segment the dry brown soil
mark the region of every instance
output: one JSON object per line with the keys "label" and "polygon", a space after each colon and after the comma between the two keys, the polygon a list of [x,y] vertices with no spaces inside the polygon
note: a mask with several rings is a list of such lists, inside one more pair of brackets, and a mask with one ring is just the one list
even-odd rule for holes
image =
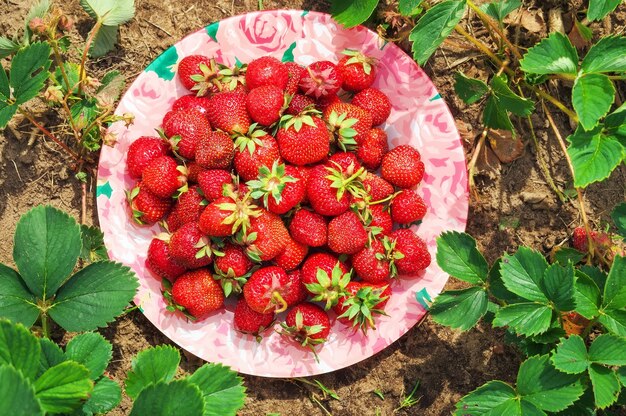
{"label": "dry brown soil", "polygon": [[[503,333],[481,326],[463,334],[437,325],[427,318],[386,350],[352,367],[317,377],[325,385],[337,393],[341,400],[326,398],[320,390],[300,381],[243,376],[249,395],[241,415],[265,415],[272,412],[287,415],[391,415],[416,382],[422,383],[415,394],[421,400],[411,408],[397,410],[397,415],[448,415],[462,396],[487,381],[495,378],[513,382],[521,356],[514,348],[503,345]],[[572,228],[581,222],[573,200],[561,204],[550,189],[536,162],[536,154],[526,127],[519,126],[523,155],[512,163],[502,164],[489,152],[490,164],[479,163],[483,169],[477,177],[477,190],[471,201],[468,232],[475,236],[490,261],[522,244],[533,247],[546,253],[566,240]],[[29,124],[17,122],[14,129],[5,130],[0,145],[0,262],[11,264],[12,237],[18,217],[35,205],[45,203],[64,209],[78,218],[80,209],[80,187],[68,167],[68,160],[54,144],[35,132]],[[136,0],[137,18],[121,29],[120,46],[115,52],[95,62],[92,68],[98,71],[113,67],[123,71],[130,83],[159,53],[185,35],[219,19],[257,9],[257,0],[180,0],[173,2],[158,0]],[[482,130],[478,107],[466,107],[454,94],[452,74],[459,69],[473,76],[486,76],[492,69],[472,51],[457,49],[452,45],[438,51],[425,67],[457,119],[464,142],[469,149]],[[141,313],[134,311],[101,331],[114,345],[113,362],[108,371],[116,380],[123,380],[134,354],[150,345],[170,343]],[[591,187],[585,195],[585,204],[596,227],[606,223],[611,208],[625,197],[626,169],[620,169],[606,182]],[[523,26],[512,26],[511,32],[527,45],[547,33],[550,9],[561,7],[568,25],[567,11],[581,5],[549,0],[537,8],[529,2]],[[538,139],[557,186],[562,189],[571,188],[571,181],[557,143],[541,113],[533,118]],[[0,33],[12,33],[19,28],[29,2],[22,0],[1,0],[0,5]],[[266,1],[265,8],[290,8],[329,11],[328,1],[296,0]],[[63,4],[63,9],[77,20],[78,36],[87,34],[90,22],[75,0]],[[593,25],[595,33],[624,31],[624,6],[612,21]],[[192,371],[202,363],[194,357],[183,354],[182,366],[185,371]],[[551,91],[565,99],[571,86],[554,84]],[[128,414],[131,402],[126,397],[112,415]],[[93,198],[89,198],[87,222],[97,224]],[[558,115],[557,122],[565,135],[572,132],[567,120]],[[623,100],[625,87],[621,84],[618,99]],[[374,395],[375,389],[383,393],[384,400]],[[485,36],[476,23],[477,36]],[[458,283],[450,282],[448,287],[459,287]]]}

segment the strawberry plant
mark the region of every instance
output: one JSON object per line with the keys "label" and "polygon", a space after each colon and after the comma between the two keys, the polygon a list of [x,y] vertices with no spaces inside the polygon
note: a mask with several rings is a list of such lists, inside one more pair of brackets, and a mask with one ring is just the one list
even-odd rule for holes
{"label": "strawberry plant", "polygon": [[493,326],[506,328],[508,339],[519,347],[527,358],[520,366],[515,386],[501,381],[490,381],[464,397],[457,405],[457,415],[505,414],[510,415],[567,414],[596,414],[594,409],[605,409],[617,403],[624,403],[626,396],[622,391],[626,381],[626,257],[616,255],[608,272],[588,264],[575,266],[585,255],[565,248],[555,254],[555,261],[551,264],[538,252],[527,247],[520,247],[514,254],[506,254],[490,266],[476,247],[476,243],[467,233],[447,232],[438,237],[437,262],[444,271],[457,278],[470,284],[469,288],[442,292],[429,307],[433,318],[438,323],[463,330],[471,329],[482,319]]}
{"label": "strawberry plant", "polygon": [[[30,327],[38,321],[44,336],[50,337],[50,319],[67,331],[87,331],[102,327],[119,315],[134,297],[138,284],[135,274],[126,266],[108,260],[102,244],[102,236],[98,229],[78,225],[74,219],[65,213],[50,206],[39,206],[32,209],[20,218],[15,231],[13,256],[17,270],[0,263],[0,316]],[[88,265],[74,273],[79,258]]]}

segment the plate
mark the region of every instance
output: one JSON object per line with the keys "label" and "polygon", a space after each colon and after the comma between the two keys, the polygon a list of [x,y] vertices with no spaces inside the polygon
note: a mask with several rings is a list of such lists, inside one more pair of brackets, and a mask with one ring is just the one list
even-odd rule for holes
{"label": "plate", "polygon": [[[468,194],[465,157],[452,115],[429,78],[410,57],[394,44],[386,42],[364,26],[346,30],[333,21],[328,14],[307,11],[282,10],[255,12],[229,18],[212,24],[184,38],[155,59],[127,90],[116,111],[117,115],[129,112],[135,114],[135,122],[128,130],[119,122],[110,128],[119,136],[115,148],[103,147],[98,171],[97,204],[100,223],[110,257],[131,267],[139,276],[140,286],[135,302],[153,324],[180,347],[207,361],[223,363],[242,373],[270,377],[302,377],[333,371],[354,364],[383,350],[414,326],[425,314],[423,299],[434,298],[442,289],[448,277],[435,263],[436,237],[444,230],[464,230],[468,211]],[[240,334],[232,328],[233,305],[199,323],[188,322],[179,315],[166,311],[159,283],[145,268],[146,250],[153,236],[159,232],[159,227],[138,227],[130,220],[124,191],[135,184],[125,171],[126,155],[129,144],[142,135],[152,135],[176,98],[188,93],[175,77],[177,61],[190,54],[202,54],[215,57],[219,62],[229,65],[267,55],[286,61],[294,60],[304,66],[322,58],[336,62],[346,48],[359,50],[379,60],[378,73],[374,86],[385,92],[391,99],[393,110],[384,128],[388,135],[391,148],[408,142],[420,150],[426,169],[425,178],[419,190],[429,208],[422,224],[413,230],[428,243],[434,262],[420,275],[398,279],[392,287],[393,293],[386,307],[387,316],[377,318],[377,330],[364,335],[335,322],[328,341],[319,351],[319,363],[308,350],[299,348],[275,332],[258,343],[252,337]]]}

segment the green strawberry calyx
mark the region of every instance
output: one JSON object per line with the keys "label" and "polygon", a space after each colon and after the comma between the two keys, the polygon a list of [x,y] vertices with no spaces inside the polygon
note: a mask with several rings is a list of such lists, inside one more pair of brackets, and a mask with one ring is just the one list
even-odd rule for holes
{"label": "green strawberry calyx", "polygon": [[320,268],[317,269],[316,276],[317,282],[313,283],[305,284],[306,288],[314,294],[313,301],[325,301],[326,303],[323,309],[328,310],[337,304],[340,297],[345,295],[346,291],[345,289],[351,278],[351,271],[344,274],[338,261],[331,271],[331,276],[329,277],[327,272]]}
{"label": "green strawberry calyx", "polygon": [[299,179],[293,177],[285,174],[285,165],[280,163],[276,160],[273,164],[271,170],[266,166],[261,166],[259,169],[259,175],[257,179],[249,181],[246,183],[251,190],[251,197],[255,199],[262,199],[265,207],[268,208],[269,196],[272,196],[278,205],[282,199],[282,193],[287,183],[297,182]]}

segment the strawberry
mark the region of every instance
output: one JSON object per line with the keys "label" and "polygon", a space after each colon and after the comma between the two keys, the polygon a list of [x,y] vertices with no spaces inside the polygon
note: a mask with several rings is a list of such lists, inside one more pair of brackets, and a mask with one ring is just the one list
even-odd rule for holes
{"label": "strawberry", "polygon": [[214,263],[214,267],[215,273],[214,278],[220,281],[226,297],[230,296],[231,292],[240,293],[249,276],[249,272],[252,267],[252,263],[240,246],[236,246],[228,242],[219,256],[216,252]]}
{"label": "strawberry", "polygon": [[[185,273],[186,269],[182,266],[174,262],[169,252],[169,248],[168,241],[165,241],[158,236],[152,239],[147,252],[146,267],[154,274],[162,278],[165,278],[173,282],[179,276]],[[169,234],[166,238],[169,240]]]}
{"label": "strawberry", "polygon": [[213,131],[199,141],[196,151],[196,162],[206,169],[229,169],[234,158],[235,151],[233,142],[229,135],[221,131]]}
{"label": "strawberry", "polygon": [[323,112],[323,119],[328,123],[331,133],[341,150],[352,149],[363,141],[369,131],[372,127],[372,119],[370,114],[366,110],[352,104],[340,102],[329,105]]}
{"label": "strawberry", "polygon": [[182,193],[177,200],[172,211],[167,218],[167,227],[169,231],[174,232],[183,225],[192,222],[197,222],[207,203],[198,186],[192,186],[187,191]]}
{"label": "strawberry", "polygon": [[198,183],[207,201],[211,202],[223,196],[224,185],[233,184],[233,180],[231,175],[228,171],[216,169],[218,170],[207,170],[203,171],[198,174]]}
{"label": "strawberry", "polygon": [[211,133],[211,125],[205,116],[196,110],[190,109],[178,111],[172,114],[164,125],[164,135],[168,137],[174,151],[181,156],[187,159],[194,159],[197,147],[199,142],[207,138]]}
{"label": "strawberry", "polygon": [[299,89],[305,94],[317,98],[336,94],[341,87],[343,80],[335,64],[329,61],[317,61],[307,66],[305,72],[299,82]]}
{"label": "strawberry", "polygon": [[306,300],[308,296],[308,293],[302,281],[301,275],[301,271],[297,269],[288,272],[288,281],[287,285],[291,288],[289,291],[284,293],[284,299],[289,306],[295,305]]}
{"label": "strawberry", "polygon": [[245,237],[248,248],[247,253],[254,261],[268,261],[274,258],[282,252],[286,244],[289,237],[288,232],[279,216],[261,209],[261,213],[256,217],[251,217],[249,232]]}
{"label": "strawberry", "polygon": [[188,223],[182,226],[172,234],[169,243],[169,250],[172,260],[188,269],[195,269],[209,265],[212,261],[212,250],[209,239],[200,229],[197,223]]}
{"label": "strawberry", "polygon": [[221,91],[227,91],[248,92],[248,89],[246,85],[246,80],[247,64],[244,64],[231,67],[222,66],[222,69],[220,70],[221,80]]}
{"label": "strawberry", "polygon": [[294,116],[299,114],[307,109],[312,109],[315,105],[315,101],[310,97],[305,95],[299,94],[294,94],[289,102],[288,108],[286,109],[286,113]]}
{"label": "strawberry", "polygon": [[287,115],[281,120],[281,124],[276,136],[281,156],[290,163],[297,165],[313,164],[322,160],[326,157],[330,149],[330,136],[327,128],[323,120],[317,117],[317,112],[309,111],[296,116]]}
{"label": "strawberry", "polygon": [[374,234],[389,235],[392,231],[393,225],[393,221],[391,216],[389,212],[386,207],[380,204],[370,205],[368,206],[370,221],[368,225],[368,229],[371,230],[375,228],[379,229],[380,232]]}
{"label": "strawberry", "polygon": [[420,183],[424,175],[424,166],[419,153],[416,149],[409,145],[401,145],[388,152],[383,158],[381,166],[382,177],[392,184],[401,188],[410,188],[415,186]]}
{"label": "strawberry", "polygon": [[342,52],[345,56],[340,59],[337,65],[337,68],[343,79],[342,88],[347,91],[356,92],[369,87],[374,82],[375,76],[375,59],[367,57],[358,51],[346,49]]}
{"label": "strawberry", "polygon": [[229,91],[216,94],[211,97],[209,105],[209,110],[207,114],[209,121],[214,128],[224,131],[230,134],[239,133],[244,134],[250,128],[250,119],[246,107],[246,94],[239,92],[227,92]]}
{"label": "strawberry", "polygon": [[409,224],[420,220],[425,216],[427,208],[425,203],[422,198],[413,191],[409,190],[403,190],[394,197],[391,203],[391,216],[394,222],[401,224]]}
{"label": "strawberry", "polygon": [[164,218],[170,210],[172,204],[170,199],[160,198],[152,193],[139,181],[136,186],[129,192],[127,192],[127,200],[131,209],[134,221],[140,225],[153,224]]}
{"label": "strawberry", "polygon": [[208,93],[214,93],[218,91],[219,84],[219,69],[215,60],[201,55],[191,55],[185,57],[178,63],[177,74],[184,87],[200,96],[204,96]]}
{"label": "strawberry", "polygon": [[256,205],[252,204],[249,194],[241,195],[229,189],[226,195],[215,200],[208,204],[199,219],[199,227],[205,234],[211,237],[226,237],[232,235],[241,229],[245,232],[250,226],[252,217],[261,215]]}
{"label": "strawberry", "polygon": [[274,213],[283,215],[300,203],[303,199],[306,192],[306,184],[299,171],[294,167],[290,165],[286,166],[275,161],[272,166],[271,172],[266,166],[260,167],[258,179],[246,182],[252,192],[252,197],[256,199],[262,199],[265,208]]}
{"label": "strawberry", "polygon": [[368,240],[367,233],[359,217],[353,211],[347,211],[331,220],[328,225],[328,245],[331,250],[337,253],[353,254],[363,249]]}
{"label": "strawberry", "polygon": [[243,288],[243,294],[246,302],[251,309],[259,313],[280,313],[287,309],[288,306],[283,295],[289,293],[291,289],[290,281],[284,269],[277,266],[267,266],[256,271],[252,274]]}
{"label": "strawberry", "polygon": [[371,172],[367,172],[364,176],[361,177],[361,182],[364,188],[369,195],[371,201],[379,201],[384,199],[388,197],[394,193],[394,188],[391,184],[381,177]]}
{"label": "strawberry", "polygon": [[344,177],[350,177],[361,168],[361,165],[357,159],[354,153],[348,152],[337,152],[329,158],[328,166],[332,166],[337,167]]}
{"label": "strawberry", "polygon": [[358,146],[356,154],[359,160],[370,170],[376,170],[380,165],[384,156],[388,151],[387,135],[382,129],[374,128],[367,132],[363,139]]}
{"label": "strawberry", "polygon": [[177,112],[183,110],[194,110],[202,114],[206,117],[208,112],[209,106],[209,97],[200,97],[193,94],[189,94],[180,97],[175,100],[172,105],[172,111]]}
{"label": "strawberry", "polygon": [[306,302],[297,305],[287,314],[285,322],[282,325],[282,335],[287,336],[293,339],[301,345],[310,348],[315,354],[314,346],[324,343],[327,339],[331,328],[330,320],[326,312],[316,305],[311,303]]}
{"label": "strawberry", "polygon": [[174,158],[167,156],[162,156],[152,160],[145,168],[142,173],[142,183],[146,189],[155,195],[162,198],[170,198],[179,188],[182,192],[187,181],[185,168],[181,166],[179,167]]}
{"label": "strawberry", "polygon": [[383,124],[388,118],[391,112],[391,103],[388,97],[380,90],[373,88],[367,88],[356,94],[352,100],[351,103],[364,109],[369,112],[372,118],[372,125],[377,126]]}
{"label": "strawberry", "polygon": [[306,70],[304,67],[294,62],[286,62],[285,65],[288,71],[289,77],[285,90],[285,94],[294,95],[298,90],[299,83]]}
{"label": "strawberry", "polygon": [[222,308],[224,301],[224,295],[220,286],[213,278],[210,272],[205,269],[196,270],[188,272],[180,276],[173,284],[171,293],[172,299],[176,304],[182,307],[192,316],[198,320],[205,319],[210,313]]}
{"label": "strawberry", "polygon": [[352,265],[357,275],[366,282],[373,283],[378,283],[387,282],[390,276],[390,264],[387,258],[387,252],[382,242],[377,239],[373,239],[370,246],[363,249],[357,253],[352,258]]}
{"label": "strawberry", "polygon": [[235,141],[235,156],[234,163],[235,169],[244,181],[248,181],[257,178],[259,170],[262,166],[271,167],[275,161],[281,160],[278,145],[274,138],[262,130],[256,130],[256,125],[252,125],[246,135],[238,135]]}
{"label": "strawberry", "polygon": [[[572,244],[575,249],[582,252],[587,252],[589,247],[587,233],[584,227],[576,227],[573,232],[572,237]],[[593,238],[593,232],[592,235]]]}
{"label": "strawberry", "polygon": [[274,85],[264,85],[259,87],[252,89],[246,97],[246,107],[251,119],[255,122],[263,126],[270,126],[279,120],[285,103],[284,93],[282,89]]}
{"label": "strawberry", "polygon": [[246,302],[242,297],[237,303],[234,312],[234,325],[235,329],[241,332],[255,336],[260,343],[262,333],[269,329],[274,321],[275,313],[259,313],[250,308]]}
{"label": "strawberry", "polygon": [[280,61],[274,57],[264,56],[263,57],[255,59],[248,64],[246,75],[246,85],[251,90],[264,85],[273,85],[284,91],[289,81],[289,69]]}
{"label": "strawberry", "polygon": [[401,253],[404,257],[399,259],[397,255],[395,262],[398,272],[402,274],[415,274],[427,268],[431,261],[431,256],[428,250],[426,243],[409,229],[398,229],[391,233],[390,238],[393,243],[395,240],[395,252]]}
{"label": "strawberry", "polygon": [[388,285],[380,286],[365,284],[358,282],[350,282],[346,288],[347,294],[339,299],[338,303],[333,309],[338,316],[339,321],[354,328],[360,328],[365,334],[369,328],[375,329],[374,316],[384,314],[384,307],[391,293]]}
{"label": "strawberry", "polygon": [[129,175],[133,178],[138,179],[142,178],[142,172],[147,165],[155,158],[167,155],[168,151],[168,148],[165,142],[161,138],[142,136],[131,143],[128,149],[126,164]]}
{"label": "strawberry", "polygon": [[299,266],[308,253],[308,246],[295,241],[293,238],[288,238],[285,246],[282,252],[274,258],[274,263],[288,271],[292,270]]}
{"label": "strawberry", "polygon": [[319,111],[323,112],[324,111],[331,105],[337,103],[341,103],[342,101],[339,97],[338,95],[334,94],[331,95],[319,97],[316,101],[316,107]]}
{"label": "strawberry", "polygon": [[327,242],[327,223],[325,218],[320,214],[304,209],[299,209],[294,215],[289,226],[289,231],[293,239],[308,246],[317,247],[324,246]]}
{"label": "strawberry", "polygon": [[328,178],[329,172],[325,165],[318,165],[312,169],[307,186],[307,194],[310,204],[317,213],[328,216],[335,216],[347,211],[350,205],[350,197],[348,193],[342,192],[337,188],[333,187],[334,181]]}
{"label": "strawberry", "polygon": [[186,164],[187,170],[187,177],[188,183],[198,183],[198,175],[206,169],[203,168],[198,164],[194,161],[190,161]]}
{"label": "strawberry", "polygon": [[350,280],[351,275],[346,265],[336,257],[328,253],[323,252],[313,254],[307,258],[302,267],[302,282],[306,288],[307,292],[314,296],[313,300],[326,302],[326,309],[328,309],[337,303],[337,301],[344,292],[346,286]]}

